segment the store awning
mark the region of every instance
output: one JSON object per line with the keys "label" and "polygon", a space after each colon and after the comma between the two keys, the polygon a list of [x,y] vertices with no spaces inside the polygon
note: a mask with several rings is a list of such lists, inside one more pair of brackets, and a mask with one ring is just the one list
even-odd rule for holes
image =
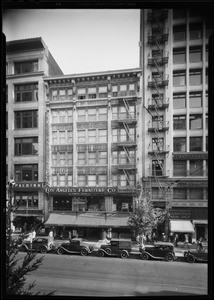
{"label": "store awning", "polygon": [[193,220],[193,224],[204,224],[202,225],[207,224],[208,224],[208,220]]}
{"label": "store awning", "polygon": [[77,214],[75,213],[71,214],[59,213],[51,213],[48,219],[45,223],[46,226],[64,226],[85,227],[127,227],[128,217],[130,216],[126,215],[123,215],[115,213],[101,213],[97,212],[99,213],[81,213]]}
{"label": "store awning", "polygon": [[192,224],[191,221],[185,220],[170,220],[170,230],[171,232],[175,232],[176,234],[176,232],[189,233],[194,232],[194,229]]}

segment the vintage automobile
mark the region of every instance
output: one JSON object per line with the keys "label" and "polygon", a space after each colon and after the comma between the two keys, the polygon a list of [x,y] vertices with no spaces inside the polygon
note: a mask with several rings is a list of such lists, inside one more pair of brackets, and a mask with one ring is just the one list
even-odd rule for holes
{"label": "vintage automobile", "polygon": [[45,253],[52,250],[54,246],[53,238],[48,236],[44,236],[40,237],[35,237],[32,241],[32,246],[30,242],[31,241],[26,241],[21,244],[19,248],[20,251],[25,251],[23,252],[30,251],[34,251],[38,252]]}
{"label": "vintage automobile", "polygon": [[83,256],[85,256],[92,252],[94,249],[94,247],[86,242],[87,241],[82,238],[74,238],[64,243],[60,244],[56,251],[57,251],[57,254],[71,253],[79,253]]}
{"label": "vintage automobile", "polygon": [[132,248],[132,244],[131,239],[111,239],[111,241],[107,244],[103,244],[98,250],[97,255],[100,257],[102,257],[106,255],[109,256],[119,256],[124,259],[128,257],[130,254]]}
{"label": "vintage automobile", "polygon": [[157,242],[152,245],[146,245],[144,249],[140,249],[141,254],[141,258],[144,260],[148,260],[149,258],[154,259],[159,259],[168,261],[172,261],[176,259],[176,258],[174,250],[174,246],[172,243],[166,242]]}
{"label": "vintage automobile", "polygon": [[202,262],[207,262],[208,260],[208,251],[206,250],[201,251],[196,249],[194,250],[189,250],[184,252],[184,256],[189,263],[194,263],[195,261]]}

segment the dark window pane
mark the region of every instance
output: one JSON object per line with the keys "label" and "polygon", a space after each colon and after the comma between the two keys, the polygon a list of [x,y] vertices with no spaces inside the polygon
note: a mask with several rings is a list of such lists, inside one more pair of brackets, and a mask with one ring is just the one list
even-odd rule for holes
{"label": "dark window pane", "polygon": [[202,124],[203,126],[202,119],[202,115],[190,115],[190,129],[194,130],[195,129],[202,129]]}
{"label": "dark window pane", "polygon": [[176,130],[185,130],[186,128],[186,116],[173,116],[173,129]]}
{"label": "dark window pane", "polygon": [[180,161],[174,160],[173,163],[173,176],[186,176],[187,174],[187,172],[186,161]]}
{"label": "dark window pane", "polygon": [[202,151],[203,149],[202,137],[190,137],[190,151]]}
{"label": "dark window pane", "polygon": [[173,151],[176,152],[186,152],[186,138],[184,137],[177,137],[179,138],[174,138],[173,141],[173,149],[174,147]]}

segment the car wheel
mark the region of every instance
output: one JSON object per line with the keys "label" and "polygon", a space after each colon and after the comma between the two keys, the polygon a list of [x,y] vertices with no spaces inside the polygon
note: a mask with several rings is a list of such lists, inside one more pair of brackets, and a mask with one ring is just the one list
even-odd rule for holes
{"label": "car wheel", "polygon": [[40,252],[42,253],[46,253],[47,252],[47,248],[43,246],[43,247],[40,248]]}
{"label": "car wheel", "polygon": [[165,260],[170,262],[173,261],[173,255],[172,254],[168,254],[165,256]]}
{"label": "car wheel", "polygon": [[57,254],[61,255],[65,252],[64,251],[63,249],[59,247],[57,250]]}
{"label": "car wheel", "polygon": [[122,254],[120,255],[122,259],[126,259],[128,256],[128,252],[124,250],[120,253]]}
{"label": "car wheel", "polygon": [[112,249],[109,248],[105,249],[105,250],[107,254],[111,254],[111,250]]}
{"label": "car wheel", "polygon": [[81,248],[81,252],[80,252],[82,256],[87,256],[88,255],[88,251],[87,250],[83,248],[82,250]]}
{"label": "car wheel", "polygon": [[143,253],[142,252],[141,257],[143,260],[148,260],[149,258],[148,254],[147,253]]}
{"label": "car wheel", "polygon": [[100,250],[98,250],[97,255],[100,257],[104,257],[104,252]]}
{"label": "car wheel", "polygon": [[187,261],[190,263],[194,263],[195,261],[195,257],[192,255],[188,255],[187,257]]}

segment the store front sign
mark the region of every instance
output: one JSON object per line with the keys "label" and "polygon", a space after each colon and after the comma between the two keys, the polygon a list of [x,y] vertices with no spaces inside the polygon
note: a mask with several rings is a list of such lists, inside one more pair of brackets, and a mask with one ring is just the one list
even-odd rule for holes
{"label": "store front sign", "polygon": [[194,154],[190,153],[186,154],[187,153],[183,154],[173,154],[173,160],[193,160],[198,159],[196,160],[201,159],[201,160],[204,159],[204,160],[208,159],[208,154],[206,153]]}
{"label": "store front sign", "polygon": [[43,189],[44,187],[44,182],[38,182],[36,183],[15,183],[14,190],[32,189],[32,190],[39,189]]}
{"label": "store front sign", "polygon": [[117,193],[117,187],[100,188],[98,187],[80,187],[82,188],[76,187],[69,188],[65,187],[66,188],[60,187],[50,187],[45,189],[45,192],[50,193],[64,193],[81,194],[113,194]]}
{"label": "store front sign", "polygon": [[172,209],[169,210],[170,214],[170,219],[190,219],[190,211],[184,210],[176,210],[174,209],[170,210]]}

